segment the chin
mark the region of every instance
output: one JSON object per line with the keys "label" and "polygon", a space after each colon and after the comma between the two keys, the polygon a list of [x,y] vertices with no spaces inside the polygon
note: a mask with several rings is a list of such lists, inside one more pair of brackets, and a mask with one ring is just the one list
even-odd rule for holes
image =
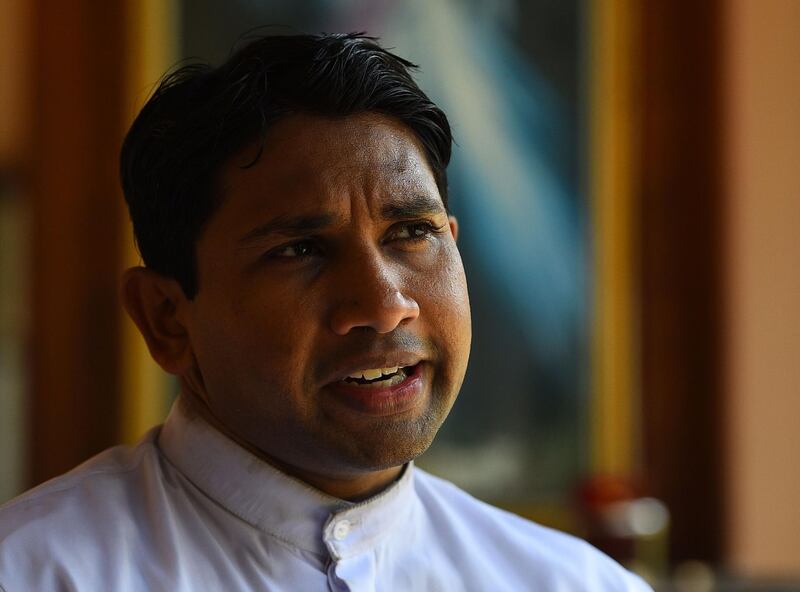
{"label": "chin", "polygon": [[427,417],[410,424],[392,424],[371,430],[369,434],[362,437],[353,437],[343,454],[347,459],[347,464],[359,472],[376,471],[403,465],[415,459],[426,451],[431,444],[443,420],[437,420]]}

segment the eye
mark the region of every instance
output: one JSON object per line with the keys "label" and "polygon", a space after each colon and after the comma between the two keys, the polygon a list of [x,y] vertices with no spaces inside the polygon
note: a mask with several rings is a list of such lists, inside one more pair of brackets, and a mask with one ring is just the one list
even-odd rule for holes
{"label": "eye", "polygon": [[314,241],[307,240],[303,240],[278,247],[272,250],[268,253],[268,257],[281,259],[300,258],[314,257],[322,253],[319,247]]}
{"label": "eye", "polygon": [[418,241],[426,238],[433,234],[442,233],[446,225],[436,226],[428,221],[414,221],[416,222],[403,223],[395,226],[390,234],[390,239],[395,240]]}

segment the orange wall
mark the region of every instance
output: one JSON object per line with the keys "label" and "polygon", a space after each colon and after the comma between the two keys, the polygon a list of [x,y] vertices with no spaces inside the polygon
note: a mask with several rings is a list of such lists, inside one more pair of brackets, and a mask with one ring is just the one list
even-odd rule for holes
{"label": "orange wall", "polygon": [[18,165],[25,155],[22,144],[27,140],[25,125],[28,116],[27,105],[30,100],[27,75],[29,63],[28,31],[29,27],[28,3],[23,0],[0,0],[0,107],[0,168],[10,168]]}
{"label": "orange wall", "polygon": [[752,574],[800,574],[800,2],[796,0],[731,0],[728,4],[727,68],[728,192],[730,199],[728,230],[728,384],[731,414],[728,425],[729,556],[733,566]]}

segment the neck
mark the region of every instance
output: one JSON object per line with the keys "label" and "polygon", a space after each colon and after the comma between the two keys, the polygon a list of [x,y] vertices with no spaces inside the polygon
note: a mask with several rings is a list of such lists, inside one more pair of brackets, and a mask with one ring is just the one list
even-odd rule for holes
{"label": "neck", "polygon": [[353,502],[359,502],[378,494],[400,478],[403,471],[403,465],[372,472],[333,476],[303,469],[275,458],[241,437],[230,429],[216,416],[206,400],[191,389],[183,388],[180,396],[179,403],[187,414],[201,417],[207,423],[246,450],[283,473],[299,480],[330,496]]}

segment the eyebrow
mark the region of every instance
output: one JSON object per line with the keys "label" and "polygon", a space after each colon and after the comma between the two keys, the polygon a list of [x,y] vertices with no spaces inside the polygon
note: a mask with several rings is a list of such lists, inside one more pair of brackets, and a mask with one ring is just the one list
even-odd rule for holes
{"label": "eyebrow", "polygon": [[414,218],[434,214],[439,214],[446,211],[440,200],[429,194],[413,194],[401,198],[396,201],[383,205],[381,209],[381,215],[384,220],[393,220]]}
{"label": "eyebrow", "polygon": [[239,239],[240,244],[246,244],[267,236],[276,234],[290,237],[309,234],[319,231],[332,225],[335,218],[334,214],[326,213],[312,215],[300,215],[296,216],[280,215],[267,222],[252,229]]}
{"label": "eyebrow", "polygon": [[[330,213],[292,216],[288,215],[280,215],[267,222],[252,229],[239,239],[239,243],[244,245],[271,235],[279,235],[287,237],[301,236],[315,233],[333,225],[336,217]],[[441,201],[427,194],[415,194],[403,197],[391,203],[385,204],[381,207],[380,214],[383,219],[389,221],[407,219],[446,212]]]}

